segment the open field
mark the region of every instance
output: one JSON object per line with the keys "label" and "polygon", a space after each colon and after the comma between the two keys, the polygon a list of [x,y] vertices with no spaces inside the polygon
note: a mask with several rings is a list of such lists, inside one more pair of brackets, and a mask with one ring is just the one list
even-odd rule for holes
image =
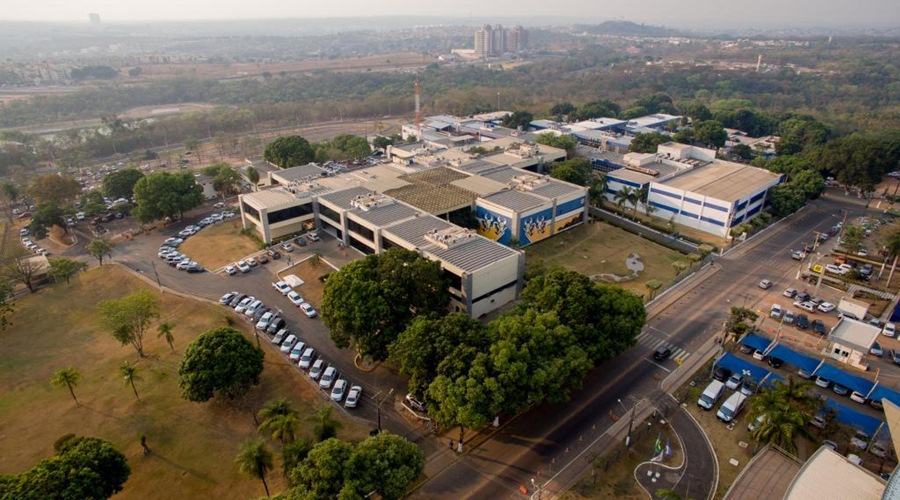
{"label": "open field", "polygon": [[626,260],[632,252],[638,254],[644,267],[637,277],[620,281],[618,285],[641,294],[648,293],[643,284],[652,279],[666,282],[672,279],[676,273],[671,263],[680,260],[686,260],[684,255],[606,223],[597,221],[587,224],[583,224],[549,239],[525,248],[526,264],[530,266],[542,261],[545,265],[559,265],[571,270],[590,276],[597,274],[613,274],[619,276],[631,276],[631,272],[626,266]]}
{"label": "open field", "polygon": [[252,238],[240,234],[242,226],[238,216],[229,220],[206,227],[195,235],[185,240],[178,250],[210,270],[214,270],[259,251],[258,245]]}
{"label": "open field", "polygon": [[[311,436],[311,424],[305,419],[326,401],[284,357],[267,352],[261,384],[236,405],[215,401],[198,405],[181,399],[177,381],[177,367],[186,346],[200,331],[224,325],[230,313],[221,307],[162,294],[162,319],[175,323],[175,353],[153,331],[145,340],[146,358],[140,359],[130,345],[122,346],[97,326],[94,310],[99,301],[119,297],[146,285],[115,266],[103,266],[77,276],[70,286],[59,284],[17,301],[12,323],[0,336],[4,349],[0,373],[0,422],[4,422],[0,434],[0,473],[19,473],[53,453],[52,443],[63,434],[74,433],[107,439],[126,455],[133,472],[119,498],[254,498],[264,494],[260,482],[240,474],[233,462],[239,443],[259,436],[250,411],[257,411],[265,401],[279,396],[292,399],[302,418],[300,436]],[[75,391],[81,405],[76,405],[66,390],[49,385],[54,370],[69,366],[77,368],[84,376]],[[125,360],[137,366],[142,380],[136,383],[142,401],[137,401],[117,371]],[[333,415],[344,424],[338,436],[354,441],[365,438],[367,430],[336,411]],[[276,469],[268,477],[273,494],[285,487],[276,457]],[[153,453],[143,457],[139,441],[144,434]],[[268,443],[277,457],[279,445]]]}

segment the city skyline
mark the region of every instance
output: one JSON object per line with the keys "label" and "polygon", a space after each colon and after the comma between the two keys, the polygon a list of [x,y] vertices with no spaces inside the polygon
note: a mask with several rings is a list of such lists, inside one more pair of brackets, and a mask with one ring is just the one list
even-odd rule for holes
{"label": "city skyline", "polygon": [[802,0],[786,3],[773,0],[762,0],[749,4],[732,4],[723,10],[720,3],[709,0],[685,0],[677,3],[660,0],[647,0],[630,4],[586,4],[577,0],[560,0],[551,4],[534,0],[501,0],[487,4],[470,0],[461,0],[450,5],[423,5],[395,0],[386,0],[376,3],[360,0],[347,0],[339,4],[286,4],[272,0],[261,0],[252,4],[230,0],[196,0],[189,3],[161,0],[155,2],[125,3],[109,0],[42,0],[38,2],[17,2],[7,6],[0,15],[0,21],[80,21],[88,23],[88,13],[98,13],[105,23],[140,21],[207,20],[242,20],[261,19],[415,16],[434,16],[471,20],[471,24],[479,25],[500,18],[534,18],[533,26],[549,23],[548,17],[580,19],[586,24],[606,20],[625,20],[683,28],[708,29],[712,27],[762,28],[792,26],[821,27],[825,26],[888,27],[900,24],[900,4],[887,0],[861,0],[852,4],[845,2]]}

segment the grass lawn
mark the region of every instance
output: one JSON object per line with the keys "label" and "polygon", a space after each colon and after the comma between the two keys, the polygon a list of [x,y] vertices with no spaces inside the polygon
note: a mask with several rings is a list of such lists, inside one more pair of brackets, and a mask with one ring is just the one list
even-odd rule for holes
{"label": "grass lawn", "polygon": [[259,246],[257,242],[248,236],[240,234],[242,227],[238,216],[233,219],[209,226],[189,238],[179,247],[179,251],[189,256],[194,260],[210,270],[214,270],[259,251]]}
{"label": "grass lawn", "polygon": [[[0,434],[0,473],[20,473],[53,453],[52,443],[67,432],[110,440],[127,457],[133,473],[118,498],[256,498],[264,493],[259,481],[240,474],[233,462],[239,443],[259,436],[251,414],[271,398],[286,397],[293,401],[303,420],[300,436],[311,436],[312,424],[305,419],[326,401],[285,358],[267,351],[261,383],[239,405],[216,401],[200,404],[182,400],[177,383],[177,367],[186,346],[199,332],[226,324],[229,313],[223,308],[166,294],[161,296],[163,319],[175,323],[175,353],[153,331],[145,341],[146,358],[140,359],[130,345],[122,346],[97,326],[94,310],[100,300],[119,297],[146,285],[114,266],[103,266],[77,276],[70,285],[58,284],[16,302],[11,326],[0,333],[4,348],[0,374],[0,422],[4,422]],[[66,391],[48,384],[55,370],[69,366],[77,368],[83,376],[75,391],[81,405],[76,405]],[[142,380],[136,383],[142,401],[137,401],[118,373],[118,368],[126,360],[137,366]],[[368,431],[337,411],[333,414],[344,424],[338,436],[355,441],[364,439]],[[280,472],[280,460],[276,459],[276,469],[268,477],[273,494],[286,486]],[[144,434],[153,453],[143,457],[139,441]],[[270,449],[278,456],[279,445],[269,440]]]}
{"label": "grass lawn", "polygon": [[637,278],[619,282],[622,287],[645,295],[647,291],[643,284],[652,279],[657,279],[664,283],[672,279],[676,275],[672,263],[679,260],[686,260],[684,254],[662,246],[604,222],[595,221],[589,224],[583,224],[551,238],[525,248],[527,266],[540,261],[547,265],[557,265],[589,276],[597,274],[614,274],[620,276],[630,276],[631,273],[626,266],[625,261],[631,253],[638,253],[645,268]]}
{"label": "grass lawn", "polygon": [[[571,490],[562,495],[563,499],[604,499],[611,498],[635,500],[643,500],[647,498],[646,493],[636,481],[634,475],[635,468],[640,464],[648,461],[654,453],[654,445],[658,436],[662,436],[664,441],[668,439],[673,455],[665,461],[665,465],[674,466],[683,463],[683,455],[678,439],[672,438],[669,429],[660,431],[660,427],[654,421],[654,429],[641,435],[634,440],[630,449],[624,451],[621,445],[605,457],[595,460],[593,466],[586,471]],[[647,427],[646,423],[635,422],[637,428]],[[616,459],[617,452],[622,452],[618,459]]]}
{"label": "grass lawn", "polygon": [[320,262],[316,265],[313,265],[314,257],[290,268],[289,270],[279,273],[279,277],[282,278],[287,275],[295,275],[304,281],[304,284],[294,289],[298,293],[308,302],[318,309],[321,308],[324,285],[318,278],[323,275],[334,272],[333,268],[324,262]]}

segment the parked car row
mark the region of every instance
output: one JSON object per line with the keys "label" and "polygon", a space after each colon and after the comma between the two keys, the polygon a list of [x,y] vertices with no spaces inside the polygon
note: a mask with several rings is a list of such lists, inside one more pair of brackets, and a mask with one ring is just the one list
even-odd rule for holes
{"label": "parked car row", "polygon": [[180,238],[168,238],[160,248],[158,252],[158,257],[163,260],[169,265],[179,270],[186,271],[190,273],[200,273],[205,271],[202,265],[194,261],[187,256],[176,249],[184,240]]}
{"label": "parked car row", "polygon": [[303,370],[308,371],[308,375],[324,390],[329,390],[332,401],[343,404],[349,409],[357,406],[362,395],[362,387],[357,385],[351,387],[348,381],[340,377],[335,367],[327,365],[324,359],[318,356],[315,349],[309,345],[290,330],[281,314],[280,310],[269,308],[260,300],[237,291],[231,291],[220,297],[219,302],[222,306],[232,307],[236,313],[240,314],[255,324],[256,331],[272,336],[270,340],[284,354],[288,356],[289,360],[296,363]]}
{"label": "parked car row", "polygon": [[287,297],[290,302],[301,309],[307,317],[312,318],[318,315],[313,306],[307,302],[284,281],[280,280],[272,283],[272,286],[283,295]]}
{"label": "parked car row", "polygon": [[28,237],[23,237],[21,241],[23,246],[28,250],[33,252],[38,255],[49,256],[50,252],[42,248],[35,243]]}

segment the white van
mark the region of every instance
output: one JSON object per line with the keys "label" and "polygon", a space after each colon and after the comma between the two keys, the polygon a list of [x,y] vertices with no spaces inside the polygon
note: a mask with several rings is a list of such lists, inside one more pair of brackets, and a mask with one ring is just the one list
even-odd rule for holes
{"label": "white van", "polygon": [[746,396],[738,391],[732,394],[721,406],[717,412],[716,417],[725,422],[730,422],[739,414],[743,407],[746,397]]}
{"label": "white van", "polygon": [[698,400],[697,403],[702,409],[709,410],[713,407],[720,397],[724,389],[724,385],[723,382],[714,379],[705,389]]}

